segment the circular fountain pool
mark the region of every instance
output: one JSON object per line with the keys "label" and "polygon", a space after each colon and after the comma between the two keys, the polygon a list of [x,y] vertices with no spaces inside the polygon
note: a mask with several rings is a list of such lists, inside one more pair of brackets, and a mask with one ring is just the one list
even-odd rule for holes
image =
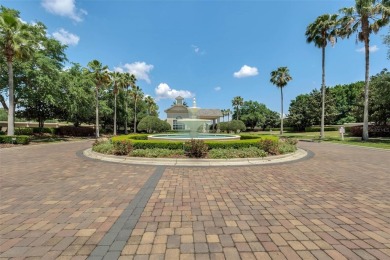
{"label": "circular fountain pool", "polygon": [[240,140],[240,136],[236,135],[222,134],[209,134],[199,133],[195,136],[194,136],[189,133],[183,133],[179,134],[157,134],[148,136],[148,140],[160,140],[181,141],[187,141],[192,139],[203,140],[223,141],[236,140]]}

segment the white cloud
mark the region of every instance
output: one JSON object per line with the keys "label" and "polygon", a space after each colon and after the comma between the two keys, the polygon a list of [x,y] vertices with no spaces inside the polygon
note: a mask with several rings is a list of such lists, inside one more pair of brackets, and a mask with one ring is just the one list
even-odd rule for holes
{"label": "white cloud", "polygon": [[149,82],[150,85],[151,81],[149,77],[149,74],[154,67],[154,66],[150,64],[146,64],[145,62],[135,62],[130,64],[128,63],[124,64],[119,67],[114,67],[114,71],[124,72],[125,71],[131,73],[129,74],[134,74],[137,80],[145,80],[148,84]]}
{"label": "white cloud", "polygon": [[171,89],[168,84],[164,83],[160,83],[155,90],[156,98],[157,100],[162,99],[168,98],[173,99],[177,97],[177,96],[181,96],[184,98],[190,98],[195,96],[193,93],[187,90],[179,90]]}
{"label": "white cloud", "polygon": [[222,88],[219,86],[218,86],[213,89],[216,91],[220,91]]}
{"label": "white cloud", "polygon": [[195,53],[199,55],[204,55],[205,53],[205,51],[200,49],[201,48],[195,45],[191,45],[192,48]]}
{"label": "white cloud", "polygon": [[[380,49],[376,46],[378,45],[374,45],[369,47],[369,51],[373,53],[378,51]],[[365,48],[363,47],[355,50],[358,52],[363,52],[363,53],[365,52]]]}
{"label": "white cloud", "polygon": [[82,20],[82,16],[87,14],[86,10],[81,9],[77,9],[75,5],[75,0],[42,0],[41,4],[45,9],[47,11],[54,14],[70,18],[75,21],[77,22],[81,22]]}
{"label": "white cloud", "polygon": [[258,75],[258,69],[256,67],[252,67],[245,65],[241,67],[241,68],[238,72],[234,72],[233,76],[237,78],[240,78],[254,76]]}
{"label": "white cloud", "polygon": [[80,39],[77,35],[70,33],[64,29],[61,28],[60,30],[55,32],[52,34],[54,38],[61,42],[62,44],[69,45],[77,45]]}

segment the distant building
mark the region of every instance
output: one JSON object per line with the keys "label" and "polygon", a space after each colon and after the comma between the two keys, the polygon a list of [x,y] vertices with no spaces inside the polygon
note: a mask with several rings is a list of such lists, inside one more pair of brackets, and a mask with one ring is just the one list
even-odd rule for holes
{"label": "distant building", "polygon": [[[176,103],[169,108],[163,111],[167,113],[167,121],[171,126],[171,130],[185,130],[185,125],[176,121],[179,119],[191,118],[190,117],[187,107],[184,104],[184,98],[179,95],[176,99]],[[221,109],[204,109],[200,108],[196,115],[198,119],[203,119],[210,120],[212,125],[214,126],[219,123],[222,116]]]}

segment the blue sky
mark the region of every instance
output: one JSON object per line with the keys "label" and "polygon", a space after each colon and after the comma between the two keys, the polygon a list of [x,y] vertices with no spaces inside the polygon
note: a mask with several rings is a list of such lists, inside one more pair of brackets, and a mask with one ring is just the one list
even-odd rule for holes
{"label": "blue sky", "polygon": [[[321,50],[306,42],[305,35],[306,27],[320,15],[327,13],[337,13],[340,8],[354,6],[354,1],[343,1],[329,0],[323,1],[301,0],[268,1],[254,0],[243,1],[235,0],[226,1],[188,0],[177,1],[102,0],[2,0],[1,4],[20,11],[22,20],[29,22],[42,21],[48,28],[48,33],[69,46],[66,52],[69,60],[85,66],[90,60],[97,59],[112,70],[128,71],[136,74],[139,85],[145,93],[155,98],[160,108],[160,118],[167,117],[163,111],[171,105],[174,97],[180,94],[191,104],[191,97],[196,97],[198,106],[204,108],[232,109],[231,100],[236,96],[241,96],[246,100],[254,100],[265,104],[274,111],[280,111],[280,91],[269,82],[270,72],[281,66],[287,66],[293,79],[284,89],[284,105],[286,114],[291,100],[300,94],[307,93],[321,85]],[[363,43],[356,44],[356,36],[346,40],[339,39],[335,47],[327,47],[327,85],[345,84],[364,79],[364,54],[361,50]],[[386,59],[387,47],[382,44],[382,36],[389,31],[385,28],[371,38],[371,75],[378,73],[384,68],[389,68],[390,61]]]}

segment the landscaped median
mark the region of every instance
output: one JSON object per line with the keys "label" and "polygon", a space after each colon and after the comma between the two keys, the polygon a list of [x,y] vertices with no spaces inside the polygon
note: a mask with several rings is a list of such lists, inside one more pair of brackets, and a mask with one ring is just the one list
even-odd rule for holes
{"label": "landscaped median", "polygon": [[225,141],[206,141],[193,139],[185,142],[181,141],[147,140],[148,134],[135,134],[129,135],[117,136],[107,140],[97,140],[91,149],[95,152],[106,154],[136,157],[167,158],[200,158],[217,159],[240,158],[260,158],[272,155],[277,155],[295,152],[297,140],[289,138],[282,138],[280,139],[276,136],[267,135],[241,134],[241,140]]}

